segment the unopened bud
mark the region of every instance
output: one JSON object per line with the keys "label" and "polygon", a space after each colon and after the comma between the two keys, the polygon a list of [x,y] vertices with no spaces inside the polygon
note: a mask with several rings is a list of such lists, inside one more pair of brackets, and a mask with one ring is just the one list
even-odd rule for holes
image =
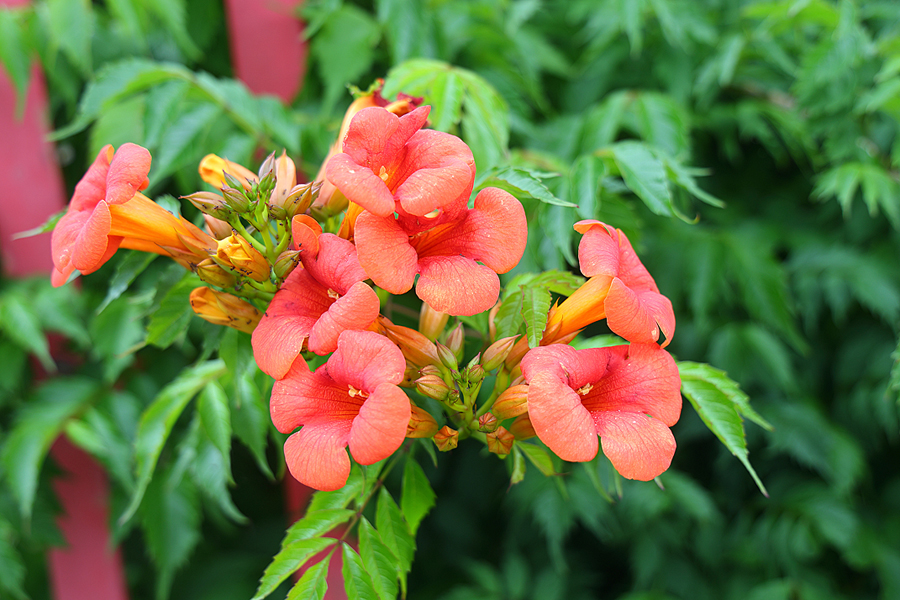
{"label": "unopened bud", "polygon": [[247,240],[235,232],[230,237],[219,240],[215,258],[216,262],[225,268],[229,268],[244,276],[260,282],[268,281],[270,273],[270,266],[265,257]]}
{"label": "unopened bud", "polygon": [[478,427],[479,431],[490,433],[497,430],[500,425],[500,423],[496,416],[489,412],[482,415],[478,418]]}
{"label": "unopened bud", "polygon": [[495,431],[486,435],[486,439],[488,451],[502,457],[504,457],[509,454],[516,438],[507,430],[501,426]]}
{"label": "unopened bud", "polygon": [[458,361],[462,359],[464,343],[464,331],[462,323],[458,323],[456,327],[451,331],[447,339],[446,345],[451,350]]}
{"label": "unopened bud", "polygon": [[273,270],[277,278],[284,280],[296,267],[300,261],[300,252],[296,250],[287,250],[279,255],[273,267]]}
{"label": "unopened bud", "polygon": [[502,365],[509,355],[515,343],[517,336],[510,336],[512,337],[503,338],[495,342],[485,350],[482,360],[482,365],[485,371],[492,371]]}
{"label": "unopened bud", "polygon": [[433,364],[429,364],[424,366],[419,369],[419,375],[435,375],[440,376],[442,372],[440,368]]}
{"label": "unopened bud", "polygon": [[508,355],[505,364],[506,369],[512,371],[517,366],[518,366],[522,359],[529,350],[530,349],[528,343],[527,338],[523,336],[514,344],[512,349]]}
{"label": "unopened bud", "polygon": [[465,374],[466,378],[468,382],[473,384],[481,382],[485,376],[485,370],[480,364],[476,364],[466,369]]}
{"label": "unopened bud", "polygon": [[400,348],[406,360],[411,364],[421,369],[427,365],[438,365],[439,361],[435,344],[419,332],[413,329],[396,325],[386,318],[379,316],[377,322],[379,331],[387,337]]}
{"label": "unopened bud", "polygon": [[232,180],[236,181],[242,188],[249,191],[253,182],[257,180],[257,176],[248,169],[238,164],[213,154],[209,154],[202,159],[199,166],[199,173],[202,179],[207,183],[220,190],[226,184],[225,173],[229,174]]}
{"label": "unopened bud", "polygon": [[317,197],[322,186],[322,182],[309,182],[311,183],[298,184],[289,190],[288,194],[284,201],[283,206],[286,218],[291,219],[296,215],[305,213],[310,207]]}
{"label": "unopened bud", "polygon": [[258,173],[258,177],[261,182],[266,176],[275,173],[276,164],[275,151],[269,154],[260,166]]}
{"label": "unopened bud", "polygon": [[234,286],[237,280],[235,276],[230,272],[224,269],[218,264],[208,257],[197,265],[196,273],[203,282],[219,287],[226,288]]}
{"label": "unopened bud", "polygon": [[514,435],[516,440],[525,440],[536,436],[536,433],[527,413],[516,418],[509,427],[509,431]]}
{"label": "unopened bud", "polygon": [[437,355],[441,364],[452,371],[458,371],[458,364],[457,359],[453,351],[442,343],[438,342],[435,344],[437,351]]}
{"label": "unopened bud", "polygon": [[[283,151],[281,156],[274,160],[275,178],[275,184],[268,201],[269,211],[277,218],[286,218],[286,213],[285,208],[287,199],[292,190],[296,185],[296,170],[294,162],[286,155],[286,151]],[[276,216],[275,212],[281,213]]]}
{"label": "unopened bud", "polygon": [[520,385],[515,385],[503,391],[493,404],[491,409],[498,419],[503,420],[519,416],[527,412],[527,400],[528,386],[524,384]]}
{"label": "unopened bud", "polygon": [[251,334],[262,316],[258,310],[251,304],[233,295],[216,291],[207,287],[200,287],[193,290],[190,296],[190,304],[195,313],[202,318],[214,324],[228,326]]}
{"label": "unopened bud", "polygon": [[424,396],[440,401],[444,401],[447,399],[450,389],[441,377],[434,375],[423,375],[415,381],[417,391]]}
{"label": "unopened bud", "polygon": [[488,319],[489,339],[493,341],[496,340],[496,316],[499,310],[503,303],[502,301],[498,301],[491,309],[488,314]]}
{"label": "unopened bud", "polygon": [[227,219],[232,212],[221,195],[211,192],[200,191],[180,198],[187,199],[199,210],[206,215],[210,215],[219,219]]}
{"label": "unopened bud", "polygon": [[423,302],[420,312],[419,319],[419,331],[429,339],[434,342],[443,331],[449,319],[449,314],[438,311],[432,308],[427,302]]}
{"label": "unopened bud", "polygon": [[225,204],[231,209],[239,213],[244,213],[248,211],[250,207],[250,201],[243,192],[236,188],[225,185],[221,188]]}
{"label": "unopened bud", "polygon": [[232,226],[227,222],[211,216],[207,214],[204,214],[204,220],[210,233],[215,239],[220,240],[230,236],[232,232]]}
{"label": "unopened bud", "polygon": [[445,404],[452,409],[460,412],[464,411],[466,408],[463,402],[459,390],[455,389],[451,389],[446,398]]}
{"label": "unopened bud", "polygon": [[458,431],[452,429],[448,426],[444,426],[432,437],[439,451],[446,452],[455,449],[458,444]]}
{"label": "unopened bud", "polygon": [[430,413],[422,408],[412,404],[411,407],[411,415],[407,430],[406,437],[411,438],[428,438],[433,436],[439,431],[438,423]]}

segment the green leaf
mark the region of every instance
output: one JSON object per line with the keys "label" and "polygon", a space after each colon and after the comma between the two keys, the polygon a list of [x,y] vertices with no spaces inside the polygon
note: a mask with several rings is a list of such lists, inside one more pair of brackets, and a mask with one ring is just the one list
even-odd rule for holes
{"label": "green leaf", "polygon": [[383,542],[378,533],[365,517],[361,517],[358,531],[359,539],[359,552],[367,572],[371,575],[374,587],[380,600],[393,600],[397,598],[399,591],[397,561],[390,550]]}
{"label": "green leaf", "polygon": [[148,325],[146,343],[164,349],[186,334],[188,324],[194,313],[191,307],[189,299],[190,294],[200,283],[198,279],[189,272],[181,281],[170,289],[163,298],[159,308],[154,312]]}
{"label": "green leaf", "polygon": [[43,279],[31,299],[44,329],[61,333],[85,348],[90,345],[90,336],[85,325],[83,305],[83,298],[74,286],[65,286],[61,288],[53,288],[48,280]]}
{"label": "green leaf", "polygon": [[380,29],[376,21],[365,12],[354,6],[344,5],[329,16],[328,20],[312,41],[310,50],[318,65],[325,84],[323,104],[327,109],[331,108],[338,99],[345,86],[354,82],[369,69],[374,58],[374,49],[381,37]]}
{"label": "green leaf", "polygon": [[237,377],[256,369],[256,364],[253,355],[253,351],[251,343],[251,337],[245,333],[232,328],[225,328],[219,347],[219,355],[225,363],[228,368],[230,374]]}
{"label": "green leaf", "polygon": [[47,0],[46,7],[51,37],[54,43],[58,44],[66,56],[81,72],[86,78],[92,74],[92,51],[91,47],[93,34],[94,18],[91,0]]}
{"label": "green leaf", "polygon": [[401,511],[409,527],[410,533],[414,537],[420,523],[434,505],[436,497],[424,472],[416,460],[411,457],[407,457],[404,469],[400,505]]}
{"label": "green leaf", "polygon": [[143,124],[144,116],[147,107],[145,95],[138,95],[111,106],[100,114],[90,131],[89,155],[93,157],[98,155],[101,150],[105,145],[110,144],[117,148],[123,143],[143,140],[144,136]]}
{"label": "green leaf", "polygon": [[338,526],[347,522],[355,514],[354,510],[339,508],[308,512],[287,530],[282,546],[286,547],[297,541],[315,538],[330,532]]}
{"label": "green leaf", "polygon": [[30,518],[41,466],[53,441],[59,436],[67,421],[97,399],[99,388],[94,380],[86,378],[57,378],[44,383],[36,390],[35,396],[18,412],[14,426],[6,438],[0,450],[0,461],[10,490],[18,503],[20,511],[26,521]]}
{"label": "green leaf", "polygon": [[137,485],[129,504],[118,522],[125,523],[136,513],[154,473],[157,461],[175,422],[190,400],[202,389],[211,382],[225,374],[226,370],[222,360],[214,360],[188,367],[171,383],[164,388],[142,415],[136,435],[135,448]]}
{"label": "green leaf", "polygon": [[614,145],[611,149],[617,166],[628,188],[640,198],[653,213],[664,216],[682,216],[674,207],[670,191],[667,184],[665,166],[645,145],[637,142],[625,141]]}
{"label": "green leaf", "polygon": [[498,339],[514,335],[519,332],[519,327],[523,321],[522,312],[524,304],[524,292],[521,290],[516,290],[515,292],[504,298],[501,306],[498,310],[494,320]]}
{"label": "green leaf", "polygon": [[268,465],[266,454],[266,448],[270,423],[269,411],[265,401],[267,395],[255,387],[252,375],[245,375],[241,377],[235,377],[234,382],[236,393],[228,395],[231,404],[232,426],[234,435],[250,450],[260,469],[269,479],[274,480],[274,475]]}
{"label": "green leaf", "polygon": [[172,119],[170,125],[163,134],[160,143],[159,150],[154,157],[152,173],[155,181],[159,181],[177,169],[187,164],[192,158],[199,158],[197,145],[216,120],[221,114],[221,108],[213,104],[200,104]]}
{"label": "green leaf", "polygon": [[308,568],[289,593],[286,600],[323,600],[328,587],[327,582],[327,577],[330,559],[326,558]]}
{"label": "green leaf", "polygon": [[328,492],[318,491],[314,493],[311,502],[307,509],[307,514],[328,509],[339,509],[346,508],[354,498],[358,497],[362,491],[364,482],[360,467],[354,464],[351,469],[350,475],[344,486],[340,489]]}
{"label": "green leaf", "polygon": [[98,315],[114,300],[120,297],[131,284],[159,255],[153,253],[135,252],[124,253],[123,259],[117,265],[115,273],[110,281],[108,290],[106,295],[95,311]]}
{"label": "green leaf", "polygon": [[348,600],[373,600],[378,597],[372,583],[371,577],[367,572],[361,558],[353,548],[347,543],[341,543],[343,563],[342,573],[344,580],[344,584]]}
{"label": "green leaf", "polygon": [[154,13],[164,26],[172,35],[178,46],[189,58],[196,59],[201,56],[201,52],[194,43],[187,29],[187,9],[185,5],[185,0],[155,0],[144,5],[148,11]]}
{"label": "green leaf", "polygon": [[603,164],[595,155],[581,155],[574,163],[569,173],[568,201],[575,206],[578,213],[583,219],[596,219],[599,213],[598,198],[601,178],[606,172]]}
{"label": "green leaf", "polygon": [[513,455],[512,465],[512,469],[510,481],[510,487],[519,483],[524,479],[526,469],[526,465],[523,453],[520,449],[520,444],[515,444],[513,447],[512,457]]}
{"label": "green leaf", "polygon": [[428,116],[432,127],[437,130],[447,132],[461,121],[461,109],[465,91],[462,80],[452,69],[448,69],[444,76],[435,77],[425,100],[432,105],[432,109]]}
{"label": "green leaf", "polygon": [[731,453],[742,462],[763,494],[768,496],[767,491],[749,462],[742,417],[746,417],[766,429],[771,429],[771,425],[750,407],[747,396],[738,387],[736,383],[727,377],[725,373],[708,365],[684,361],[678,363],[682,384],[682,392],[691,403],[709,429],[715,434]]}
{"label": "green leaf", "polygon": [[[376,527],[382,540],[398,561],[399,571],[404,574],[409,571],[415,551],[415,540],[396,503],[383,486],[379,491],[378,502],[376,510]],[[405,576],[401,579],[405,581]]]}
{"label": "green leaf", "polygon": [[146,95],[146,110],[143,123],[144,127],[144,145],[153,150],[159,147],[163,134],[171,123],[174,116],[181,113],[180,106],[189,92],[190,85],[187,81],[175,80],[162,83],[150,89]]}
{"label": "green leaf", "polygon": [[24,349],[34,354],[40,361],[45,370],[52,372],[56,371],[56,366],[50,355],[47,339],[41,328],[40,319],[32,302],[21,293],[17,291],[11,291],[0,297],[0,328],[11,340]]}
{"label": "green leaf", "polygon": [[[314,539],[301,539],[284,546],[275,556],[263,574],[258,588],[252,600],[260,600],[268,596],[284,581],[303,566],[310,558],[336,544],[338,540],[327,538],[316,538]],[[323,559],[322,563],[327,565],[328,561]],[[316,578],[315,573],[312,578]]]}
{"label": "green leaf", "polygon": [[531,462],[546,476],[556,475],[557,472],[553,464],[552,458],[548,452],[543,448],[534,444],[521,442],[516,444],[516,447],[520,449]]}
{"label": "green leaf", "polygon": [[548,321],[548,314],[551,304],[551,293],[543,287],[529,286],[524,289],[522,314],[524,318],[529,347],[533,348],[539,345]]}
{"label": "green leaf", "polygon": [[32,52],[23,33],[25,10],[13,10],[3,7],[0,11],[0,61],[17,92],[17,118],[21,118],[24,107],[24,102],[30,79],[31,69],[30,67]]}
{"label": "green leaf", "polygon": [[534,198],[548,204],[572,207],[577,205],[555,197],[536,175],[534,171],[528,169],[515,167],[504,167],[489,174],[487,178],[478,188],[482,188],[491,186],[504,189],[520,199]]}
{"label": "green leaf", "polygon": [[205,388],[199,398],[197,407],[201,425],[209,438],[221,455],[227,474],[227,479],[233,483],[231,476],[230,454],[231,448],[231,418],[227,395],[220,385],[216,382],[211,382]]}
{"label": "green leaf", "polygon": [[28,598],[24,590],[25,568],[20,554],[14,546],[16,535],[14,528],[0,515],[0,591],[16,600],[27,600]]}

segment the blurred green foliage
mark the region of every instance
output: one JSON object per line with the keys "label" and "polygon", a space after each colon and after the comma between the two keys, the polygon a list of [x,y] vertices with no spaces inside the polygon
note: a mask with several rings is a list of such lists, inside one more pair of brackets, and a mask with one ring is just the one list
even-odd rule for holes
{"label": "blurred green foliage", "polygon": [[[603,457],[550,478],[529,467],[522,482],[508,490],[506,465],[466,445],[423,466],[438,499],[428,516],[427,494],[410,491],[399,467],[387,481],[400,505],[385,491],[365,517],[392,552],[406,554],[406,534],[385,538],[390,526],[421,520],[408,587],[409,598],[536,600],[606,598],[626,600],[900,598],[900,471],[897,466],[900,378],[900,12],[893,0],[547,0],[309,1],[303,5],[312,69],[292,107],[252,94],[232,78],[219,0],[81,1],[45,0],[30,8],[0,9],[0,60],[18,90],[27,88],[30,58],[37,56],[47,73],[57,138],[73,186],[103,143],[139,142],[154,153],[153,193],[183,194],[201,187],[195,165],[210,151],[250,165],[258,148],[286,147],[307,173],[314,173],[338,129],[348,83],[364,87],[386,73],[386,94],[404,91],[434,104],[433,126],[461,135],[472,147],[479,165],[478,185],[502,185],[524,201],[531,225],[529,248],[515,275],[576,266],[574,220],[597,218],[624,229],[675,309],[679,329],[669,349],[681,360],[709,363],[738,382],[770,430],[748,425],[750,455],[768,498],[687,403],[674,432],[679,445],[673,466],[656,485],[618,480]],[[2,282],[0,298],[0,597],[48,598],[43,551],[59,540],[46,449],[60,432],[96,457],[111,474],[114,536],[123,543],[132,597],[249,599],[284,534],[279,436],[271,430],[266,401],[270,384],[254,367],[247,337],[194,319],[184,298],[191,282],[177,266],[122,252],[77,292],[40,281]],[[367,551],[354,558],[345,546],[345,574],[363,579]],[[41,331],[66,336],[54,363]],[[348,504],[320,505],[330,519]],[[368,547],[380,547],[363,524]],[[285,593],[277,576],[265,585]],[[310,571],[310,591],[323,573]],[[56,368],[53,379],[35,373]]]}

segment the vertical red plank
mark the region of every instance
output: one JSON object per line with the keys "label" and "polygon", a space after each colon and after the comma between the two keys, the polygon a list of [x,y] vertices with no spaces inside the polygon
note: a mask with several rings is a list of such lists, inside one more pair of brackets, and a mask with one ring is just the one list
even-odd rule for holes
{"label": "vertical red plank", "polygon": [[289,103],[299,90],[306,72],[307,47],[302,38],[302,23],[295,14],[302,0],[226,0],[227,15],[233,68],[235,73],[254,93],[274,95]]}
{"label": "vertical red plank", "polygon": [[[46,87],[40,71],[36,66],[33,70],[22,119],[15,118],[16,92],[6,73],[0,67],[0,130],[2,137],[0,148],[0,178],[4,187],[0,200],[0,243],[4,272],[10,276],[25,276],[51,272],[50,234],[16,240],[12,240],[13,234],[38,226],[65,205],[65,190],[52,145],[44,141],[48,132]],[[53,482],[63,513],[57,521],[68,548],[52,550],[48,555],[51,584],[55,600],[128,600],[120,553],[111,544],[108,526],[108,484],[103,469],[86,454],[61,438],[51,450],[54,459],[67,472]],[[26,5],[27,0],[0,0],[0,6]]]}

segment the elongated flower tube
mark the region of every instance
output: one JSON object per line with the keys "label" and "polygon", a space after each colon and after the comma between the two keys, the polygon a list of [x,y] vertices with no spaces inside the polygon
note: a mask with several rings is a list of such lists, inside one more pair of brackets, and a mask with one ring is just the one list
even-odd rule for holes
{"label": "elongated flower tube", "polygon": [[669,354],[654,343],[633,345],[580,350],[557,344],[531,349],[521,362],[522,371],[528,383],[527,404],[529,418],[538,437],[562,459],[577,462],[589,461],[597,454],[599,437],[604,453],[623,477],[645,481],[653,479],[669,467],[677,445],[669,428],[678,421],[681,409],[680,378],[676,364]]}
{"label": "elongated flower tube", "polygon": [[[658,342],[661,331],[665,338],[663,348],[671,341],[675,328],[675,319],[671,302],[661,294],[652,277],[636,255],[630,242],[623,232],[599,221],[588,220],[575,223],[575,229],[583,235],[579,248],[579,261],[581,272],[590,279],[559,306],[551,310],[546,330],[555,332],[552,339],[558,339],[577,331],[589,324],[606,318],[609,328],[615,333],[632,342],[647,343]],[[554,340],[545,339],[543,344]]]}
{"label": "elongated flower tube", "polygon": [[54,269],[51,280],[54,286],[62,286],[76,269],[85,274],[96,271],[121,247],[171,256],[187,268],[193,268],[216,248],[215,240],[187,221],[170,213],[138,191],[147,187],[151,158],[147,149],[133,144],[123,144],[114,154],[112,145],[105,146],[76,188],[67,211],[54,228],[51,240]]}
{"label": "elongated flower tube", "polygon": [[457,137],[446,133],[430,130],[422,130],[431,107],[420,107],[400,118],[381,107],[370,107],[359,111],[352,119],[342,146],[343,152],[331,156],[326,167],[326,178],[352,202],[381,217],[392,215],[398,208],[411,215],[424,216],[469,194],[475,175],[474,159],[468,146]]}
{"label": "elongated flower tube", "polygon": [[360,330],[368,328],[378,316],[380,303],[373,289],[363,282],[367,277],[360,265],[353,244],[332,234],[323,234],[314,220],[299,214],[293,221],[293,238],[298,247],[303,268],[298,267],[293,270],[273,298],[252,338],[255,359],[262,370],[276,379],[282,379],[306,344],[311,352],[322,355],[336,350],[339,335],[346,330]]}
{"label": "elongated flower tube", "polygon": [[381,217],[366,211],[357,220],[355,238],[360,264],[375,284],[394,294],[401,294],[411,289],[418,274],[415,293],[435,310],[453,315],[473,315],[488,310],[496,303],[500,288],[498,274],[511,270],[521,258],[527,241],[527,225],[523,207],[511,194],[497,188],[486,188],[477,194],[473,209],[463,207],[436,218],[434,226],[420,231],[419,219],[411,217]]}
{"label": "elongated flower tube", "polygon": [[406,435],[411,416],[410,401],[398,385],[403,378],[405,361],[399,349],[382,335],[366,331],[344,331],[339,337],[336,350],[324,365],[312,373],[303,359],[295,361],[286,377],[276,382],[273,389],[270,406],[271,417],[277,429],[283,433],[290,433],[303,426],[286,441],[284,449],[287,465],[292,475],[303,484],[319,490],[336,490],[346,483],[351,467],[345,447],[359,464],[368,465],[387,458],[401,445]]}

